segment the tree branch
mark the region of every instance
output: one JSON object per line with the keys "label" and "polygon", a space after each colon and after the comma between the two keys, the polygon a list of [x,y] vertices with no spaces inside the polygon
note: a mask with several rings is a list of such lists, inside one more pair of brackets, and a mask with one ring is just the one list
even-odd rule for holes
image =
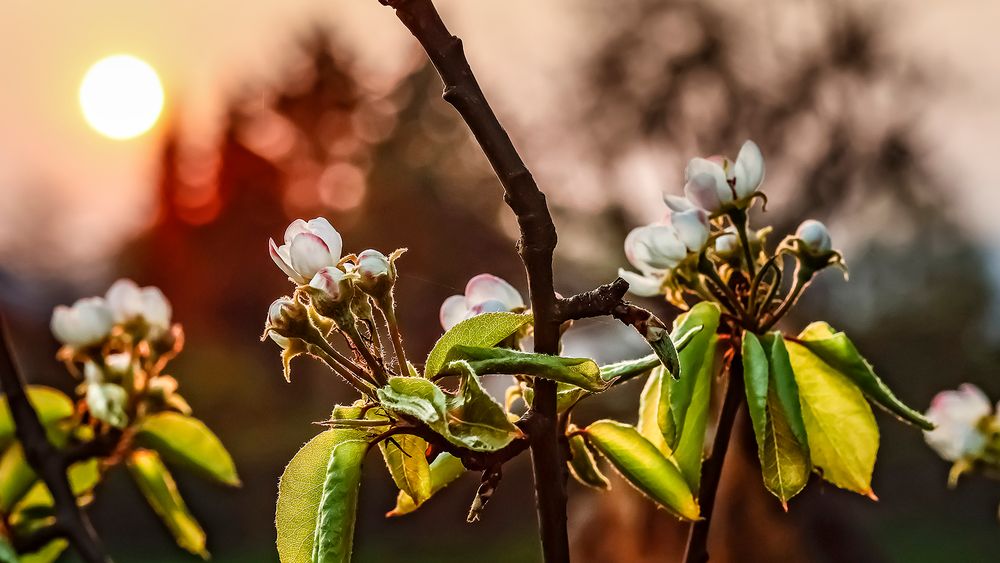
{"label": "tree branch", "polygon": [[54,500],[56,517],[55,529],[45,532],[46,537],[57,531],[68,540],[83,560],[89,563],[110,563],[111,559],[104,551],[96,534],[87,516],[77,504],[66,474],[67,461],[48,439],[45,430],[27,397],[24,381],[16,366],[5,320],[0,314],[0,340],[4,341],[0,347],[0,383],[6,396],[15,425],[15,434],[23,447],[27,461],[49,490]]}
{"label": "tree branch", "polygon": [[[505,191],[505,201],[516,215],[521,234],[518,250],[526,271],[535,326],[535,352],[558,355],[560,319],[557,314],[557,299],[554,291],[552,261],[557,235],[545,198],[488,103],[465,57],[461,41],[447,30],[431,0],[379,0],[384,4],[393,7],[397,16],[420,43],[445,84],[443,98],[460,113],[485,153]],[[569,558],[566,524],[566,470],[557,432],[556,387],[554,382],[540,379],[535,382],[534,403],[523,421],[529,432],[542,546],[545,559],[548,563],[567,562]]]}

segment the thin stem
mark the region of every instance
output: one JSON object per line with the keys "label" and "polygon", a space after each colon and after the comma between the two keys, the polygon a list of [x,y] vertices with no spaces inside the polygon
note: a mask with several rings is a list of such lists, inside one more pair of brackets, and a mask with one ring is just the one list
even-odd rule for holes
{"label": "thin stem", "polygon": [[757,274],[753,278],[751,283],[748,302],[749,314],[752,318],[758,310],[758,295],[759,287],[763,280],[769,270],[773,269],[776,275],[775,282],[772,287],[780,282],[781,276],[781,271],[776,262],[780,254],[775,254],[768,259]]}
{"label": "thin stem", "polygon": [[386,320],[396,359],[399,366],[400,373],[403,375],[409,375],[409,370],[402,341],[401,332],[399,328],[395,312],[395,305],[393,296],[390,291],[377,305]]}
{"label": "thin stem", "polygon": [[105,552],[87,516],[78,505],[66,475],[67,464],[61,453],[49,440],[36,412],[28,400],[23,378],[16,365],[5,321],[0,314],[0,339],[4,340],[0,348],[0,382],[5,393],[15,425],[15,434],[23,447],[28,463],[45,484],[53,497],[56,516],[55,526],[62,536],[68,539],[81,558],[88,563],[108,563],[112,560]]}
{"label": "thin stem", "polygon": [[709,559],[707,543],[717,493],[734,423],[741,404],[741,391],[743,384],[743,365],[737,342],[733,346],[734,354],[728,367],[727,388],[720,414],[710,456],[705,462],[702,469],[701,487],[698,498],[702,518],[691,524],[684,560],[685,563],[706,563]]}
{"label": "thin stem", "polygon": [[814,273],[812,270],[803,268],[800,262],[795,269],[795,281],[792,288],[783,301],[761,326],[761,332],[767,331],[784,316],[797,301],[803,291],[809,284]]}
{"label": "thin stem", "polygon": [[[531,306],[534,316],[535,352],[558,355],[561,323],[556,310],[558,300],[554,291],[552,259],[557,239],[556,230],[545,198],[486,99],[464,54],[461,41],[449,32],[430,0],[379,0],[395,9],[397,17],[407,27],[422,46],[444,82],[443,98],[459,112],[479,143],[504,189],[504,199],[516,216],[521,236],[517,246],[527,275]],[[536,384],[533,403],[523,422],[528,431],[532,455],[535,489],[543,554],[547,563],[569,562],[566,508],[566,469],[558,439],[555,382],[540,379]]]}
{"label": "thin stem", "polygon": [[370,397],[377,400],[377,396],[372,384],[354,374],[323,349],[313,344],[308,344],[309,353],[324,361],[336,374],[340,376],[359,392],[363,395]]}
{"label": "thin stem", "polygon": [[350,340],[354,348],[361,356],[364,361],[371,369],[376,381],[380,385],[384,385],[388,383],[388,378],[384,371],[384,367],[379,358],[377,359],[370,351],[353,321],[348,321],[345,325],[340,327]]}
{"label": "thin stem", "polygon": [[722,280],[717,271],[710,261],[703,254],[699,257],[698,270],[712,281],[724,294],[730,305],[732,310],[741,318],[741,321],[746,318],[746,311],[738,297],[728,285]]}
{"label": "thin stem", "polygon": [[307,344],[314,346],[326,354],[338,364],[350,371],[353,375],[369,384],[373,385],[376,383],[371,379],[371,375],[349,358],[335,348],[324,338],[321,337],[314,340],[307,341]]}
{"label": "thin stem", "polygon": [[744,256],[747,266],[750,279],[754,278],[756,274],[756,263],[752,256],[752,251],[750,247],[749,236],[748,232],[749,224],[748,216],[746,210],[738,209],[730,212],[729,215],[735,226],[740,238]]}

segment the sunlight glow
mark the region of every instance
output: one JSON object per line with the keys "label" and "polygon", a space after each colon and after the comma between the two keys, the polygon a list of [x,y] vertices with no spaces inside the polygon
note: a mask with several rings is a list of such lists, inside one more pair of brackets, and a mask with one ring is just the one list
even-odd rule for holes
{"label": "sunlight glow", "polygon": [[160,80],[155,70],[147,63],[131,55],[113,55],[100,60],[87,71],[79,89],[79,101],[84,117],[93,129],[109,138],[122,140],[133,138],[146,132],[154,126],[163,109],[164,95]]}

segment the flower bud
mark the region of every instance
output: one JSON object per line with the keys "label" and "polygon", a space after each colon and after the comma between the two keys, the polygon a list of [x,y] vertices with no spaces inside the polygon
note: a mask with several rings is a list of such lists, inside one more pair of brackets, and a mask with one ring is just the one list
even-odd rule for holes
{"label": "flower bud", "polygon": [[350,299],[353,295],[353,283],[357,278],[356,274],[349,274],[334,266],[323,268],[316,273],[309,283],[309,286],[322,291],[326,298],[335,302],[339,302]]}
{"label": "flower bud", "polygon": [[758,146],[752,140],[747,140],[742,146],[732,170],[733,188],[738,199],[742,200],[747,198],[757,191],[764,178],[765,168],[762,154]]}
{"label": "flower bud", "polygon": [[989,400],[979,388],[971,384],[963,384],[955,391],[942,391],[935,396],[926,415],[936,426],[934,430],[924,432],[925,441],[944,459],[950,461],[957,461],[964,458],[973,458],[982,452],[987,443],[987,437],[982,428],[982,423],[992,413],[992,406]]}
{"label": "flower bud", "polygon": [[108,354],[105,358],[105,365],[108,372],[118,377],[122,377],[128,374],[131,369],[132,358],[130,353],[126,352]]}
{"label": "flower bud", "polygon": [[95,418],[118,428],[123,428],[127,425],[128,417],[125,412],[125,406],[128,400],[127,391],[119,385],[108,383],[92,383],[87,385],[86,402],[91,415]]}
{"label": "flower bud", "polygon": [[624,245],[626,256],[631,264],[644,273],[663,273],[676,267],[688,254],[688,248],[681,240],[675,228],[669,225],[655,224],[633,229],[626,238]]}
{"label": "flower bud", "polygon": [[725,233],[716,238],[715,243],[715,252],[723,256],[729,256],[735,253],[739,248],[740,243],[737,234],[733,233]]}
{"label": "flower bud", "polygon": [[798,228],[795,236],[801,240],[807,251],[814,255],[824,255],[832,252],[832,242],[828,231],[824,224],[818,221],[810,219],[803,222]]}
{"label": "flower bud", "polygon": [[159,288],[151,286],[140,288],[134,281],[127,279],[118,279],[107,291],[105,297],[116,323],[126,324],[135,321],[141,321],[146,323],[154,334],[162,334],[169,330],[171,321],[172,310],[169,302]]}
{"label": "flower bud", "polygon": [[389,258],[377,250],[369,249],[359,254],[356,271],[359,275],[358,286],[365,292],[377,297],[390,291],[395,281],[395,272]]}
{"label": "flower bud", "polygon": [[271,338],[282,345],[278,339],[301,334],[305,324],[309,323],[307,311],[304,306],[297,301],[288,297],[279,297],[269,306],[268,315],[265,327],[265,333],[270,334]]}
{"label": "flower bud", "polygon": [[284,234],[284,244],[278,246],[273,239],[269,239],[269,253],[276,265],[295,283],[299,285],[307,284],[321,269],[338,265],[342,249],[342,237],[325,218],[316,218],[307,222],[298,218],[288,226]]}
{"label": "flower bud", "polygon": [[493,275],[484,273],[471,278],[467,284],[464,295],[452,295],[444,301],[440,309],[439,318],[442,325],[446,330],[466,319],[486,312],[500,312],[520,310],[525,308],[525,303],[517,289],[503,279]]}
{"label": "flower bud", "polygon": [[675,229],[679,238],[691,252],[700,252],[707,242],[710,232],[710,228],[707,213],[701,209],[693,208],[686,211],[678,212],[672,212],[668,214],[668,221]]}
{"label": "flower bud", "polygon": [[114,324],[113,316],[104,299],[99,297],[91,297],[78,300],[70,307],[60,305],[54,309],[50,324],[51,329],[55,337],[65,345],[76,347],[84,347],[100,343],[109,335]]}

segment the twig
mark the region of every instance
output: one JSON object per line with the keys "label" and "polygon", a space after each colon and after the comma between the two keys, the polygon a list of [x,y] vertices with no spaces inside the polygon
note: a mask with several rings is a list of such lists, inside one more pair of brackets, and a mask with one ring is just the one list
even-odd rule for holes
{"label": "twig", "polygon": [[[384,4],[393,7],[397,16],[420,43],[445,84],[443,98],[460,113],[481,146],[505,190],[504,200],[516,215],[521,235],[518,249],[527,274],[531,305],[534,316],[535,352],[558,355],[561,322],[556,313],[557,302],[553,282],[552,258],[557,239],[556,231],[544,197],[488,103],[465,57],[461,41],[447,30],[431,0],[379,0]],[[523,420],[529,432],[543,555],[548,563],[565,562],[569,560],[566,512],[566,470],[557,435],[556,388],[553,381],[538,379],[535,384],[533,405]]]}
{"label": "twig", "polygon": [[710,560],[707,548],[708,535],[712,520],[713,509],[733,426],[741,404],[741,393],[744,378],[742,358],[737,345],[733,346],[734,354],[729,364],[727,387],[720,414],[710,456],[703,465],[700,491],[698,500],[702,518],[691,525],[684,559],[684,563],[706,563]]}
{"label": "twig", "polygon": [[15,364],[12,347],[4,319],[0,314],[0,338],[3,342],[0,351],[0,383],[6,396],[15,425],[15,435],[23,446],[27,462],[46,485],[54,500],[56,521],[53,529],[43,534],[42,539],[57,532],[68,540],[83,560],[89,563],[108,563],[112,560],[105,552],[87,516],[78,505],[66,475],[67,461],[55,446],[49,442],[44,429],[26,394],[24,381]]}

